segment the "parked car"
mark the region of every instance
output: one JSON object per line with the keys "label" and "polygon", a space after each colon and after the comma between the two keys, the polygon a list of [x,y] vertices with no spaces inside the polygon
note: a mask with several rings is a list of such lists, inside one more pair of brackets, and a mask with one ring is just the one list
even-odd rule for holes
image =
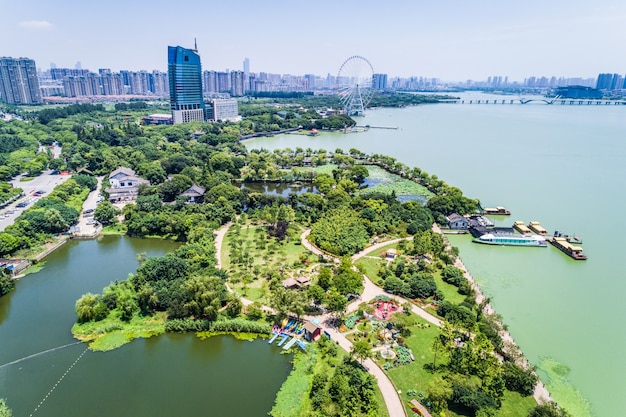
{"label": "parked car", "polygon": [[92,212],[94,212],[94,209],[86,209],[85,211],[84,209],[84,214],[94,213]]}

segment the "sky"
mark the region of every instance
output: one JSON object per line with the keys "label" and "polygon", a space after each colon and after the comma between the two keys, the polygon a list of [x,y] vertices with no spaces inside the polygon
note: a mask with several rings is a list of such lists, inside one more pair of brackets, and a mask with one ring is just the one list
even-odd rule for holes
{"label": "sky", "polygon": [[320,0],[316,1],[284,0],[182,0],[109,0],[101,3],[84,0],[0,0],[0,56],[27,57],[35,60],[39,69],[48,69],[53,62],[57,67],[73,68],[79,60],[83,67],[97,72],[98,68],[167,71],[167,45],[193,47],[195,37],[204,70],[243,70],[244,57],[250,60],[250,71],[298,75],[336,75],[344,60],[356,54],[368,58],[376,72],[400,77],[419,76],[449,81],[484,80],[491,76],[509,77],[509,81],[521,81],[531,76],[592,78],[603,72],[626,74],[626,0],[526,0],[522,1],[490,0]]}

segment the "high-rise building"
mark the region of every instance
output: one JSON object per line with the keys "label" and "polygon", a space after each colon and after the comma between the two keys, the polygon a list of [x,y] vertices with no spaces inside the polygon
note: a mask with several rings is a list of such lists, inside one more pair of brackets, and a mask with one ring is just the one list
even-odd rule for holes
{"label": "high-rise building", "polygon": [[39,85],[35,61],[27,58],[20,58],[0,57],[0,100],[10,104],[37,104],[43,102]]}
{"label": "high-rise building", "polygon": [[231,87],[231,95],[235,97],[240,97],[244,95],[244,90],[245,84],[244,79],[245,77],[243,71],[233,71],[230,73],[231,83],[230,81]]}
{"label": "high-rise building", "polygon": [[247,78],[250,73],[250,63],[249,58],[245,57],[243,63],[243,71],[245,76],[246,76]]}
{"label": "high-rise building", "polygon": [[385,90],[387,87],[388,78],[387,74],[374,73],[372,77],[372,88],[375,90]]}
{"label": "high-rise building", "polygon": [[231,121],[235,122],[241,120],[241,118],[238,113],[238,103],[236,99],[229,98],[231,99],[214,99],[210,100],[207,110],[207,119],[211,121]]}
{"label": "high-rise building", "polygon": [[189,49],[178,46],[168,46],[168,71],[170,91],[170,104],[173,120],[175,124],[196,121],[205,121],[203,94],[202,89],[202,74],[200,57],[197,51],[197,46],[193,49]]}

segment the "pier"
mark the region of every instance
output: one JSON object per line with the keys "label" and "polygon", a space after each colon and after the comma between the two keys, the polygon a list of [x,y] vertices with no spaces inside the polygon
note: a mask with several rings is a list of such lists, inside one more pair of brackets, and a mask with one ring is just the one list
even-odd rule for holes
{"label": "pier", "polygon": [[530,99],[522,98],[517,98],[515,99],[480,99],[476,100],[454,99],[448,99],[440,100],[439,103],[464,104],[494,104],[523,105],[533,103],[551,105],[580,105],[592,106],[590,105],[601,106],[626,105],[626,100],[587,99],[557,98],[534,98]]}
{"label": "pier", "polygon": [[364,126],[355,126],[356,128],[371,129],[384,129],[397,130],[398,128],[399,127],[387,126],[373,126],[368,125]]}

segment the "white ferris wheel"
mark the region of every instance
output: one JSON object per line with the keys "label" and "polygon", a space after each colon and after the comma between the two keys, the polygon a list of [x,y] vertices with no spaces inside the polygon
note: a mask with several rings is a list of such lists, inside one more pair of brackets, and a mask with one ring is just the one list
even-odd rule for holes
{"label": "white ferris wheel", "polygon": [[344,108],[344,112],[349,116],[361,116],[371,100],[374,92],[372,87],[374,70],[370,62],[366,58],[356,55],[350,57],[344,61],[339,70],[336,81],[336,89],[339,97]]}

